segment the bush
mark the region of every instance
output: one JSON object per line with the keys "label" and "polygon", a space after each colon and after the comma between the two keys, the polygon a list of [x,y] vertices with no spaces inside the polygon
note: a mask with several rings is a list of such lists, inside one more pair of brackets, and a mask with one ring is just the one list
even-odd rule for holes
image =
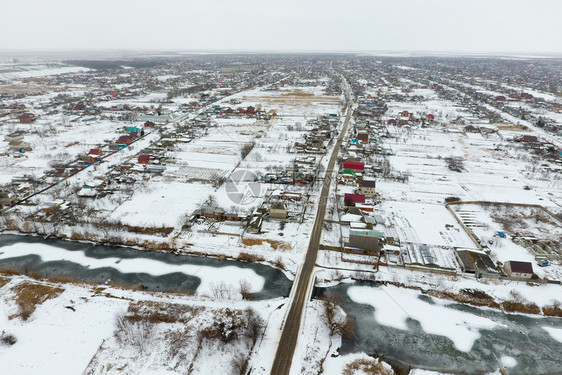
{"label": "bush", "polygon": [[116,316],[116,323],[117,329],[115,333],[115,336],[118,342],[130,345],[137,350],[142,353],[148,348],[152,341],[153,324],[145,320],[134,321],[130,319],[123,313]]}
{"label": "bush", "polygon": [[562,317],[562,307],[560,302],[556,301],[554,301],[551,305],[547,306],[544,306],[542,309],[544,315],[549,316],[555,316]]}
{"label": "bush", "polygon": [[228,300],[233,299],[236,293],[235,292],[234,288],[224,282],[219,282],[221,283],[211,283],[210,286],[212,293],[214,298],[220,300]]}
{"label": "bush", "polygon": [[251,286],[250,282],[245,279],[241,279],[239,282],[240,286],[240,293],[242,297],[242,298],[246,300],[251,299]]}
{"label": "bush", "polygon": [[255,142],[252,141],[252,142],[247,143],[242,147],[240,152],[242,160],[244,160],[249,153],[251,152],[255,145]]}
{"label": "bush", "polygon": [[386,368],[383,364],[379,362],[374,359],[368,359],[358,359],[346,365],[343,371],[343,375],[365,374],[366,375],[392,375],[395,373],[390,369]]}
{"label": "bush", "polygon": [[14,335],[5,333],[3,330],[2,333],[0,335],[0,342],[5,345],[11,346],[15,344],[17,342],[17,338]]}
{"label": "bush", "polygon": [[450,170],[456,172],[462,172],[464,169],[464,164],[462,159],[455,157],[447,157],[449,158],[445,158],[445,163],[446,162],[449,169]]}
{"label": "bush", "polygon": [[281,269],[281,270],[285,270],[285,265],[281,257],[279,255],[275,260],[273,264],[277,267]]}
{"label": "bush", "polygon": [[253,262],[259,262],[264,260],[265,259],[261,256],[244,252],[240,252],[237,258],[238,261]]}
{"label": "bush", "polygon": [[502,308],[507,312],[514,312],[532,314],[540,314],[541,310],[536,304],[532,303],[525,303],[513,301],[506,301],[501,303]]}
{"label": "bush", "polygon": [[244,321],[242,317],[241,311],[225,308],[217,311],[211,324],[200,332],[201,338],[219,340],[224,343],[228,343],[239,336],[241,330],[244,326]]}

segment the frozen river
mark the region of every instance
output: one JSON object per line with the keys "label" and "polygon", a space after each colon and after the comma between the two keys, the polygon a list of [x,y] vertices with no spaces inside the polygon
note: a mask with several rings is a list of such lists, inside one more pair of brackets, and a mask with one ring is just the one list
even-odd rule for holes
{"label": "frozen river", "polygon": [[45,277],[60,276],[91,282],[101,283],[110,282],[152,291],[175,291],[211,295],[219,287],[227,286],[236,294],[239,290],[241,281],[247,282],[251,287],[252,299],[266,299],[284,296],[288,296],[292,283],[280,270],[264,265],[202,257],[178,255],[168,253],[56,240],[47,240],[37,237],[25,237],[13,235],[0,235],[0,267],[15,269],[23,273],[35,273]]}
{"label": "frozen river", "polygon": [[499,310],[487,309],[436,299],[422,294],[416,290],[362,283],[350,283],[318,290],[326,295],[340,294],[343,302],[341,307],[355,320],[355,339],[343,340],[340,352],[344,354],[358,352],[385,357],[389,361],[397,364],[456,374],[482,374],[495,371],[504,366],[510,375],[534,374],[562,374],[562,318],[548,318],[530,315],[506,314]]}

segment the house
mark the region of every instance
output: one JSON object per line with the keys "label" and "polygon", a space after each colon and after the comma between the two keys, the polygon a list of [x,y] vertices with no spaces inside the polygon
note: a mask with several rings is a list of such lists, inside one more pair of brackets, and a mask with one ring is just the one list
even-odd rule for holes
{"label": "house", "polygon": [[508,99],[504,96],[496,96],[495,99],[497,101],[505,101]]}
{"label": "house", "polygon": [[363,230],[351,229],[349,239],[349,246],[358,248],[366,250],[370,252],[379,252],[384,245],[384,240],[385,236],[383,232],[375,230]]}
{"label": "house", "polygon": [[77,192],[77,196],[81,198],[95,198],[97,195],[97,190],[92,188],[87,188],[83,187]]}
{"label": "house", "polygon": [[374,205],[372,204],[368,204],[356,203],[355,206],[356,207],[363,211],[368,212],[374,212]]}
{"label": "house", "polygon": [[363,143],[368,143],[369,139],[369,134],[366,132],[358,132],[356,139],[359,141],[361,141]]}
{"label": "house", "polygon": [[466,123],[466,121],[462,116],[458,116],[455,120],[451,121],[451,124],[462,125]]}
{"label": "house", "polygon": [[92,155],[101,156],[103,152],[102,151],[101,149],[97,148],[92,148],[91,150],[90,148],[89,155]]}
{"label": "house", "polygon": [[247,220],[247,216],[239,214],[233,213],[225,213],[224,218],[224,220],[238,222]]}
{"label": "house", "polygon": [[271,218],[284,219],[286,219],[288,216],[286,205],[284,202],[276,202],[271,205],[269,212]]}
{"label": "house", "polygon": [[518,261],[507,261],[504,265],[504,269],[508,276],[515,278],[524,279],[531,279],[533,275],[533,270],[532,263],[528,262]]}
{"label": "house", "polygon": [[410,117],[410,113],[406,110],[405,110],[401,112],[400,115],[402,117],[408,117],[408,118]]}
{"label": "house", "polygon": [[9,148],[14,151],[30,151],[31,149],[31,145],[28,143],[21,140],[20,140],[9,141],[8,146]]}
{"label": "house", "polygon": [[0,191],[0,207],[2,207],[7,205],[11,205],[16,202],[17,199],[9,193],[4,191]]}
{"label": "house", "polygon": [[120,145],[129,145],[133,142],[133,138],[131,136],[123,135],[122,137],[121,135],[117,141],[117,143]]}
{"label": "house", "polygon": [[428,121],[434,121],[435,117],[435,115],[431,114],[427,114],[426,117]]}
{"label": "house", "polygon": [[472,125],[467,125],[469,126],[465,126],[464,129],[465,132],[476,133],[477,133],[479,132],[478,128]]}
{"label": "house", "polygon": [[125,133],[131,134],[133,133],[137,133],[141,130],[138,127],[134,126],[127,126],[129,127],[125,127]]}
{"label": "house", "polygon": [[284,200],[295,201],[300,201],[302,198],[302,193],[292,192],[291,192],[286,191],[281,194],[280,198]]}
{"label": "house", "polygon": [[145,127],[154,127],[155,125],[155,123],[153,121],[147,120],[144,124]]}
{"label": "house", "polygon": [[97,148],[92,148],[94,149],[90,149],[88,156],[88,164],[93,163],[101,160],[102,153],[101,149]]}
{"label": "house", "polygon": [[30,123],[35,121],[36,120],[36,116],[32,113],[27,112],[22,114],[19,117],[19,122],[22,123]]}
{"label": "house", "polygon": [[225,212],[222,208],[205,205],[199,209],[195,210],[193,214],[196,218],[203,217],[204,217],[217,220],[223,220]]}
{"label": "house", "polygon": [[16,131],[14,132],[4,136],[4,141],[8,142],[15,141],[22,141],[24,138],[25,132],[23,131]]}
{"label": "house", "polygon": [[344,198],[344,205],[347,207],[351,206],[355,206],[355,204],[364,204],[365,202],[365,195],[361,194],[357,194],[345,193]]}
{"label": "house", "polygon": [[363,173],[364,171],[364,163],[362,162],[348,161],[344,161],[343,166],[343,170],[348,169],[352,171],[358,173],[356,172]]}
{"label": "house", "polygon": [[520,142],[529,143],[535,143],[539,140],[538,139],[536,136],[531,135],[524,135],[520,137]]}
{"label": "house", "polygon": [[355,181],[357,177],[355,172],[349,169],[344,169],[342,172],[342,179],[345,181]]}
{"label": "house", "polygon": [[374,180],[363,180],[359,185],[359,192],[364,195],[367,196],[374,196],[375,192],[376,181]]}
{"label": "house", "polygon": [[151,155],[145,155],[143,154],[138,156],[138,163],[143,164],[147,164],[153,156]]}

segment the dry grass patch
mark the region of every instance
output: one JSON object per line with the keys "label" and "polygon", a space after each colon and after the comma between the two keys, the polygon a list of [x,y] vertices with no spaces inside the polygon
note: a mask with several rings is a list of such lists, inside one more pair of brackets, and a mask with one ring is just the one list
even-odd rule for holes
{"label": "dry grass patch", "polygon": [[539,315],[541,313],[541,309],[537,305],[533,303],[527,303],[512,301],[504,301],[501,305],[505,312],[513,312]]}
{"label": "dry grass patch", "polygon": [[385,367],[379,362],[373,359],[358,359],[346,365],[344,369],[342,374],[345,375],[394,375],[394,371]]}
{"label": "dry grass patch", "polygon": [[37,306],[52,298],[56,297],[62,293],[64,289],[41,284],[33,283],[26,281],[15,286],[12,289],[16,295],[15,300],[19,308],[20,312],[9,317],[11,319],[18,317],[22,318],[23,320],[27,320],[35,310]]}
{"label": "dry grass patch", "polygon": [[148,301],[142,301],[140,302],[132,303],[129,305],[127,313],[123,318],[131,322],[146,321],[153,324],[162,323],[174,323],[178,322],[186,325],[193,317],[198,314],[199,310],[200,309],[185,305],[163,303]]}
{"label": "dry grass patch", "polygon": [[289,243],[281,241],[268,239],[243,238],[242,240],[242,244],[246,246],[256,246],[262,245],[265,243],[269,244],[273,250],[277,250],[284,251],[291,250],[291,246]]}
{"label": "dry grass patch", "polygon": [[497,127],[499,130],[516,131],[524,131],[528,130],[528,127],[523,125],[497,125]]}
{"label": "dry grass patch", "polygon": [[22,274],[18,271],[10,268],[0,268],[0,274],[4,275],[5,276],[13,276]]}
{"label": "dry grass patch", "polygon": [[474,289],[462,289],[460,293],[456,293],[434,290],[432,289],[428,291],[428,295],[439,298],[451,300],[461,303],[468,304],[476,306],[485,306],[498,309],[501,307],[491,296],[480,290]]}
{"label": "dry grass patch", "polygon": [[7,279],[4,277],[0,276],[0,288],[7,284],[8,283],[8,279]]}
{"label": "dry grass patch", "polygon": [[254,254],[252,254],[244,252],[240,252],[237,258],[235,258],[239,261],[252,262],[257,262],[264,261],[264,259],[262,256]]}
{"label": "dry grass patch", "polygon": [[542,309],[544,315],[547,316],[551,316],[562,317],[562,307],[559,303],[555,303],[549,306],[544,306]]}
{"label": "dry grass patch", "polygon": [[172,227],[164,227],[166,226],[158,227],[145,227],[137,226],[123,225],[123,229],[124,229],[130,232],[135,233],[149,235],[162,235],[160,236],[166,237],[172,232],[174,228]]}

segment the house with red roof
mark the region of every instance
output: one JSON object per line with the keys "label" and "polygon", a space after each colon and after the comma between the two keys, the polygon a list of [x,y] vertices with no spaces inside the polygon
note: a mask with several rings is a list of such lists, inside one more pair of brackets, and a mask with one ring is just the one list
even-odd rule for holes
{"label": "house with red roof", "polygon": [[365,167],[363,162],[348,161],[344,161],[343,164],[343,169],[348,169],[354,172],[360,172],[360,173],[364,172]]}

